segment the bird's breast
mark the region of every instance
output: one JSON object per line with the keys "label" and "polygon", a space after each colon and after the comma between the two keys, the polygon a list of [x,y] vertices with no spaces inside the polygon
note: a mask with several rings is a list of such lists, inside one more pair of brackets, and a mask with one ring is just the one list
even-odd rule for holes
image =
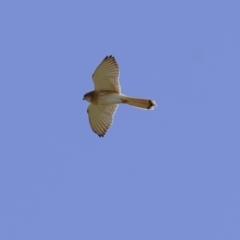
{"label": "bird's breast", "polygon": [[108,105],[113,104],[118,104],[122,102],[120,98],[121,95],[117,93],[113,92],[104,91],[100,91],[99,93],[98,91],[98,95],[97,100],[98,104],[104,104]]}

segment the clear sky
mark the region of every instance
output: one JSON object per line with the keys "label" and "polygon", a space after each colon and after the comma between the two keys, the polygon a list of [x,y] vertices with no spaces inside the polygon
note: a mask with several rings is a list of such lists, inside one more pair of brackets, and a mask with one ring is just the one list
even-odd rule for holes
{"label": "clear sky", "polygon": [[[0,240],[51,240],[55,239],[110,240],[211,240],[240,239],[240,60],[240,1],[192,1],[150,1],[112,1],[108,0],[68,1],[10,1],[0,1],[0,223]],[[99,138],[90,128],[87,113],[88,102],[82,100],[85,93],[93,90],[92,73],[107,54],[115,56],[121,71],[120,81],[123,93],[131,96],[154,99],[158,105],[153,111],[145,111],[124,105],[118,108],[113,125],[104,138]]]}

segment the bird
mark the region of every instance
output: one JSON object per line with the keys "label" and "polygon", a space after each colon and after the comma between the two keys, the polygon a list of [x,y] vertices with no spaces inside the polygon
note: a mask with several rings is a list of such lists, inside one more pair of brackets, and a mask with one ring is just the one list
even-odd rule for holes
{"label": "bird", "polygon": [[90,104],[87,110],[90,125],[93,131],[100,137],[104,137],[108,130],[111,126],[113,122],[114,116],[119,104],[126,104],[138,108],[146,110],[150,110],[154,109],[157,105],[155,101],[153,100],[135,98],[124,95],[121,92],[121,88],[119,80],[120,74],[118,63],[112,55],[108,55],[110,56],[106,56],[96,69],[92,76],[94,84],[95,90],[87,93],[83,96],[83,100],[87,100]]}

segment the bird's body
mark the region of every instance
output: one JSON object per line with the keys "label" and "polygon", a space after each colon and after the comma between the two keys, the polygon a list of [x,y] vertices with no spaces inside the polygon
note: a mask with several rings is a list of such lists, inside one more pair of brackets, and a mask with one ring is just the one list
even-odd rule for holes
{"label": "bird's body", "polygon": [[92,91],[86,94],[85,93],[86,98],[90,103],[98,105],[99,104],[107,105],[112,104],[119,104],[121,103],[120,96],[122,95],[111,91]]}
{"label": "bird's body", "polygon": [[104,105],[115,104],[120,104],[122,103],[127,104],[138,108],[145,109],[143,110],[151,109],[156,106],[155,102],[151,100],[141,99],[134,98],[121,94],[110,91],[92,91],[84,95],[85,99],[86,100],[93,104],[99,105],[100,104]]}
{"label": "bird's body", "polygon": [[92,91],[85,94],[83,99],[88,101],[91,103],[88,108],[89,121],[93,131],[101,137],[103,137],[111,125],[113,121],[113,117],[119,104],[121,103],[131,105],[131,106],[147,110],[153,109],[157,104],[152,100],[134,98],[121,94],[121,89],[119,81],[119,68],[116,61],[114,57],[110,56],[107,56],[98,67],[95,71],[93,75],[93,79],[95,87],[95,91]]}

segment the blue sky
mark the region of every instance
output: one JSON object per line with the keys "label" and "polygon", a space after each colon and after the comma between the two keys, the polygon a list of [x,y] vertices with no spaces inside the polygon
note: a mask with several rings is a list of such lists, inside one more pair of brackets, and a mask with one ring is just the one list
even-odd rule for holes
{"label": "blue sky", "polygon": [[[1,113],[0,124],[0,240],[45,239],[77,239],[92,240],[96,239],[181,240],[240,239],[240,173],[240,114],[239,110],[240,96],[240,32],[239,1],[92,1],[0,1],[0,105]],[[154,99],[159,106],[152,111],[144,111],[122,105],[118,108],[113,125],[104,138],[100,138],[90,129],[87,113],[88,102],[82,100],[84,94],[93,90],[92,73],[106,55],[114,55],[120,67],[122,92],[126,95]]]}

